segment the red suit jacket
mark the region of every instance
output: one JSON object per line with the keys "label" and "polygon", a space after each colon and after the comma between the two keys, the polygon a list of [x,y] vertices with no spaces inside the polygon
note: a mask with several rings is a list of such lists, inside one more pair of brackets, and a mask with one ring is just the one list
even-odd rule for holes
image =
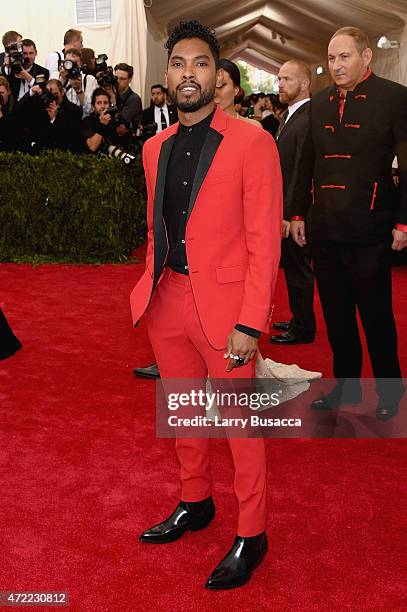
{"label": "red suit jacket", "polygon": [[[282,222],[282,182],[278,152],[273,138],[265,131],[226,114],[217,106],[202,150],[194,179],[187,217],[186,236],[186,252],[193,293],[202,326],[209,343],[216,349],[226,348],[227,338],[237,322],[267,333],[272,312],[272,300],[280,257]],[[145,272],[135,287],[130,298],[133,322],[135,326],[147,308],[154,289],[160,281],[168,250],[168,245],[163,215],[163,202],[167,167],[179,124],[176,123],[146,142],[143,151],[143,159],[148,195],[147,211],[148,229],[148,243]]]}

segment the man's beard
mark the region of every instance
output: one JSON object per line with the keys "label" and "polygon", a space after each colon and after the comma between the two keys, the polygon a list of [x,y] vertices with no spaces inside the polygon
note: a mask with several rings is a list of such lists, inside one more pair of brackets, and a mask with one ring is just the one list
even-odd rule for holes
{"label": "man's beard", "polygon": [[200,86],[195,83],[195,84],[199,89],[199,95],[198,99],[194,101],[188,100],[181,102],[178,99],[178,95],[177,89],[168,91],[169,96],[172,102],[176,107],[179,111],[193,113],[205,106],[213,100],[215,95],[215,85],[212,90],[202,90]]}
{"label": "man's beard", "polygon": [[285,92],[279,94],[279,98],[280,102],[286,104],[290,104],[299,94],[302,88],[298,87],[296,91],[289,94]]}

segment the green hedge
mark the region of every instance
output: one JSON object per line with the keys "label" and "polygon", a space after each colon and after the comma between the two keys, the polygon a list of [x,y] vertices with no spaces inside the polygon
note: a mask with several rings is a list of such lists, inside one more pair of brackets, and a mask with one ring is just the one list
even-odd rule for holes
{"label": "green hedge", "polygon": [[146,201],[144,177],[140,160],[135,167],[130,168],[117,159],[87,155],[78,155],[57,151],[51,151],[39,156],[32,156],[21,153],[0,153],[0,261],[53,262],[123,262],[146,237]]}

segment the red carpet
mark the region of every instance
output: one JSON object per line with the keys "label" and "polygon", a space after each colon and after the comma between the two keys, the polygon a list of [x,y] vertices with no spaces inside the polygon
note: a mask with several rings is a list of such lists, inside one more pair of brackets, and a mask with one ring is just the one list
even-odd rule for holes
{"label": "red carpet", "polygon": [[[154,383],[135,379],[130,372],[135,365],[150,364],[152,357],[143,326],[135,334],[131,327],[128,296],[143,266],[39,266],[4,264],[0,265],[0,304],[25,347],[13,358],[0,362],[1,443],[0,450],[1,490],[0,498],[1,528],[0,590],[69,591],[71,600],[70,610],[87,612],[153,610],[167,611],[184,610],[362,611],[406,610],[407,592],[405,579],[407,530],[405,521],[407,465],[404,440],[268,440],[271,553],[248,585],[232,592],[209,592],[201,588],[208,575],[230,546],[235,534],[236,506],[232,490],[232,464],[226,442],[213,440],[214,496],[218,514],[207,531],[186,535],[180,542],[165,546],[140,545],[137,535],[145,528],[164,517],[178,502],[178,469],[171,440],[155,440]],[[263,340],[263,355],[330,374],[330,356],[318,306],[318,338],[316,344],[273,349]],[[401,341],[400,356],[407,370],[407,319],[404,308],[407,296],[407,268],[395,269],[395,304]],[[278,281],[276,320],[283,320],[289,315],[282,278]]]}

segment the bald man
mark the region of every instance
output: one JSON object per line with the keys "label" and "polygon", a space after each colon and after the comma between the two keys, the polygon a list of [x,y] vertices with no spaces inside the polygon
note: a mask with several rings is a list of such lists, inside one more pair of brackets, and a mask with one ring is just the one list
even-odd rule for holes
{"label": "bald man", "polygon": [[284,269],[292,318],[290,322],[275,323],[274,328],[286,330],[284,333],[272,336],[271,343],[285,345],[308,343],[314,341],[316,325],[313,306],[314,286],[314,276],[311,263],[310,238],[306,246],[301,247],[295,242],[290,234],[290,220],[293,215],[293,194],[300,167],[300,161],[309,124],[309,110],[311,74],[307,65],[301,61],[291,60],[281,66],[278,77],[280,102],[289,105],[276,136],[282,169],[284,196],[284,214],[281,264]]}

